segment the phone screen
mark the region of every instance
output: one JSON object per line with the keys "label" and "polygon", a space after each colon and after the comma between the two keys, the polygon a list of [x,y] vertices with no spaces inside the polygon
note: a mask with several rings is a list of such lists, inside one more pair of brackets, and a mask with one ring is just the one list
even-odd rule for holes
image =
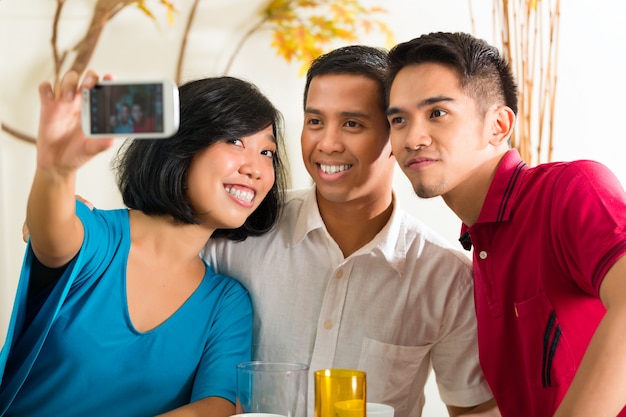
{"label": "phone screen", "polygon": [[105,134],[162,133],[164,129],[164,122],[163,83],[138,83],[136,84],[101,84],[90,90],[89,104],[90,108],[90,134]]}

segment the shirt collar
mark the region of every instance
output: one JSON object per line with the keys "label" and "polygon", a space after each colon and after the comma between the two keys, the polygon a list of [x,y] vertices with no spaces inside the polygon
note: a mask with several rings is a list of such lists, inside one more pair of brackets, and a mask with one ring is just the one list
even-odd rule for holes
{"label": "shirt collar", "polygon": [[404,267],[409,244],[406,239],[408,235],[406,232],[405,214],[397,204],[397,199],[393,191],[392,198],[392,213],[387,223],[372,240],[363,247],[350,256],[358,256],[378,252],[385,258],[389,265],[397,271],[400,275],[404,275]]}
{"label": "shirt collar", "polygon": [[[520,182],[524,172],[528,169],[527,165],[521,158],[516,149],[512,149],[505,153],[496,170],[493,180],[489,187],[487,194],[477,221],[477,223],[481,223],[500,222],[509,220],[513,208],[514,208],[518,193]],[[459,240],[466,250],[471,250],[471,240],[469,235],[467,226],[463,223],[461,232],[461,236]]]}
{"label": "shirt collar", "polygon": [[311,186],[307,192],[303,194],[303,201],[299,209],[295,226],[292,243],[294,245],[300,242],[313,230],[321,229],[327,234],[326,228],[319,212],[316,199],[316,190],[315,186]]}
{"label": "shirt collar", "polygon": [[[408,245],[405,241],[404,236],[403,229],[405,225],[403,221],[404,212],[398,206],[395,192],[393,192],[392,201],[393,209],[390,219],[380,232],[368,243],[351,255],[349,258],[359,256],[373,252],[379,252],[398,273],[402,274],[404,267]],[[303,201],[298,214],[292,244],[297,244],[306,238],[308,234],[316,230],[320,230],[326,235],[329,240],[332,239],[329,234],[319,212],[317,204],[315,186],[312,186],[309,190],[303,197]]]}

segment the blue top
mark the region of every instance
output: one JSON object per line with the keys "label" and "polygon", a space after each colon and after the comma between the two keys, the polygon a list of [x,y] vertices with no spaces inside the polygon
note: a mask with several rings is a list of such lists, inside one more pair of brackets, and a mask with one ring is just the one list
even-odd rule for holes
{"label": "blue top", "polygon": [[0,416],[153,416],[209,396],[219,396],[234,402],[236,387],[236,364],[250,359],[252,312],[250,300],[246,290],[233,279],[217,274],[208,265],[202,283],[182,306],[162,324],[150,331],[140,332],[133,327],[129,316],[126,295],[126,266],[130,243],[129,215],[126,209],[107,211],[89,210],[81,203],[77,203],[77,213],[84,224],[85,238],[80,252],[69,265],[28,328],[21,333],[26,307],[26,295],[33,255],[29,244],[20,279],[17,297],[7,338],[0,359],[0,372],[6,366],[0,390]]}
{"label": "blue top", "polygon": [[130,118],[124,123],[118,119],[118,121],[116,125],[112,127],[112,132],[115,133],[130,133],[134,132],[134,126],[132,121]]}

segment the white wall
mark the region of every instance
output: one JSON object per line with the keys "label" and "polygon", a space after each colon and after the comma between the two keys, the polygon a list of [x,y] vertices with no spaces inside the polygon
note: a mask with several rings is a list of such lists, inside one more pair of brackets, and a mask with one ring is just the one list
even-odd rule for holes
{"label": "white wall", "polygon": [[[621,103],[626,95],[626,51],[622,41],[626,38],[626,2],[597,0],[593,2],[562,2],[559,78],[557,101],[555,160],[565,160],[587,158],[600,160],[613,170],[626,185],[626,166],[622,163],[626,138],[621,127]],[[56,2],[48,0],[0,0],[0,119],[19,129],[35,135],[38,117],[37,84],[43,80],[50,80],[53,72],[50,44],[52,18]],[[107,25],[90,66],[103,73],[111,72],[119,79],[126,77],[173,77],[184,23],[191,5],[191,0],[178,0],[180,13],[174,26],[169,26],[157,1],[148,1],[158,16],[158,26],[132,8],[123,11]],[[21,232],[27,196],[34,169],[34,146],[16,140],[0,131],[0,342],[4,337],[24,248]],[[229,74],[255,81],[283,112],[287,123],[288,153],[293,172],[293,186],[307,186],[309,180],[300,160],[299,133],[301,122],[301,97],[304,80],[297,75],[298,64],[287,64],[270,49],[269,33],[258,33],[244,48]],[[190,36],[184,71],[184,80],[217,74],[222,71],[234,44],[253,21],[262,0],[230,0],[221,2],[201,1],[194,27]],[[413,0],[366,0],[367,4],[380,4],[390,12],[386,18],[398,41],[405,41],[426,32],[439,30],[472,31],[467,0],[443,0],[436,2]],[[103,209],[122,205],[108,165],[115,148],[96,158],[81,171],[76,191]],[[446,238],[455,241],[460,223],[439,199],[424,201],[414,196],[407,181],[399,171],[396,180],[398,198],[405,207],[440,231]],[[64,48],[74,45],[85,29],[95,1],[68,1],[62,19],[60,39]],[[491,2],[473,1],[476,34],[492,42]],[[447,415],[431,383],[425,416],[434,417]],[[382,46],[382,38],[373,35],[362,42]]]}

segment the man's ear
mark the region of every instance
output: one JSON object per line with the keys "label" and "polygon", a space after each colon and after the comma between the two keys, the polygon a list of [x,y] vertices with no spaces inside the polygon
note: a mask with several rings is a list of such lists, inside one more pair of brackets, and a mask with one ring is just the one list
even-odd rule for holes
{"label": "man's ear", "polygon": [[490,121],[491,127],[491,132],[490,143],[495,146],[499,145],[508,140],[512,134],[515,123],[516,117],[512,109],[507,106],[503,105],[493,110]]}

